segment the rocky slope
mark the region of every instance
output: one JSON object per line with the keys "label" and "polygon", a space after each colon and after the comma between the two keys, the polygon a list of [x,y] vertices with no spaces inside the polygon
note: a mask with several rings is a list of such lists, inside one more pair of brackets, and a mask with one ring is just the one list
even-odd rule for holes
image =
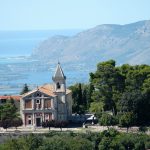
{"label": "rocky slope", "polygon": [[88,30],[86,30],[72,37],[59,36],[55,36],[46,40],[41,43],[37,49],[33,51],[32,57],[35,57],[43,61],[43,60],[50,63],[55,62],[59,59],[61,62],[69,64],[83,64],[87,67],[95,65],[97,62],[104,61],[110,59],[115,59],[117,62],[117,64],[129,63],[132,64],[139,64],[143,63],[150,64],[150,21],[142,21],[134,23],[125,25],[118,25],[108,24],[100,25]]}

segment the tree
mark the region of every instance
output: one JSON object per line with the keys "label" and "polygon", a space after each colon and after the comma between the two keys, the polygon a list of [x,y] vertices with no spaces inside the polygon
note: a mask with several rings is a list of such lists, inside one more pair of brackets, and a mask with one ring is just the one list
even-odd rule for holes
{"label": "tree", "polygon": [[22,119],[18,117],[19,118],[14,118],[11,123],[13,127],[15,127],[17,130],[17,127],[21,126],[23,124]]}
{"label": "tree", "polygon": [[134,114],[131,112],[125,112],[120,118],[119,123],[122,127],[126,127],[127,129],[127,133],[129,128],[130,127],[134,124],[135,118]]}
{"label": "tree", "polygon": [[89,111],[93,113],[97,116],[101,113],[102,113],[102,112],[104,109],[104,104],[101,102],[92,102],[90,105]]}
{"label": "tree", "polygon": [[150,123],[150,110],[149,112],[150,104],[150,66],[146,65],[138,65],[132,66],[128,64],[125,64],[121,66],[116,66],[115,62],[114,60],[110,60],[105,62],[101,62],[97,64],[97,70],[90,74],[90,84],[83,84],[79,83],[69,88],[72,90],[73,104],[73,113],[83,113],[88,110],[94,113],[101,117],[102,111],[112,111],[113,117],[121,113],[132,112],[135,116],[134,120],[136,125],[146,125]]}
{"label": "tree", "polygon": [[9,119],[12,120],[14,118],[18,117],[17,109],[15,105],[16,104],[13,104],[9,102],[7,102],[7,103],[0,106],[0,108],[1,112],[0,110],[1,120]]}
{"label": "tree", "polygon": [[111,140],[112,139],[108,137],[104,137],[100,143],[99,146],[99,150],[106,150],[110,149]]}
{"label": "tree", "polygon": [[54,127],[58,128],[56,127],[60,128],[61,132],[62,130],[62,128],[66,127],[68,125],[68,121],[55,121],[54,126]]}
{"label": "tree", "polygon": [[113,60],[108,60],[110,61],[100,63],[97,65],[97,69],[95,73],[91,73],[90,75],[90,79],[91,83],[94,87],[94,91],[92,96],[94,101],[98,102],[99,101],[104,103],[104,110],[112,110],[112,112],[115,116],[117,114],[116,103],[118,101],[119,97],[115,96],[117,92],[123,92],[124,86],[124,78],[119,71],[119,69],[117,68],[115,68],[115,61]]}
{"label": "tree", "polygon": [[28,85],[26,84],[24,84],[24,86],[20,94],[21,94],[21,95],[26,93],[30,91]]}
{"label": "tree", "polygon": [[6,119],[2,121],[1,124],[2,127],[7,130],[7,128],[11,127],[12,126],[11,121],[10,119]]}
{"label": "tree", "polygon": [[104,126],[107,126],[109,130],[109,126],[112,126],[116,124],[117,123],[115,117],[112,116],[112,115],[105,113],[103,114],[102,115],[100,119],[100,124]]}
{"label": "tree", "polygon": [[142,141],[140,141],[140,142],[135,144],[135,150],[146,150],[145,145],[146,144]]}
{"label": "tree", "polygon": [[72,92],[73,104],[72,109],[74,113],[76,113],[83,114],[88,107],[89,105],[87,104],[91,101],[90,98],[91,98],[90,93],[91,95],[90,91],[91,93],[90,89],[91,90],[90,86],[85,84],[78,83],[74,85],[69,87],[69,88]]}
{"label": "tree", "polygon": [[54,127],[55,122],[53,120],[49,120],[51,121],[46,122],[47,126],[49,129],[49,131],[51,127]]}
{"label": "tree", "polygon": [[0,123],[3,128],[6,129],[10,127],[14,127],[18,128],[17,127],[22,125],[22,121],[20,117],[19,119],[19,113],[18,115],[17,109],[14,103],[11,102],[13,101],[7,101],[6,103],[0,106],[0,114],[1,118],[0,119],[1,119],[1,123]]}
{"label": "tree", "polygon": [[140,126],[139,128],[139,132],[141,132],[145,133],[148,129],[148,128],[144,126]]}

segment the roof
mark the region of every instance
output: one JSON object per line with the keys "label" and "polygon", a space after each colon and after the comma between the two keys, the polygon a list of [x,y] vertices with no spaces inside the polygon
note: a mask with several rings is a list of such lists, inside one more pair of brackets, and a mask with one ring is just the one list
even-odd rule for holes
{"label": "roof", "polygon": [[[37,88],[29,92],[22,95],[24,97],[25,97],[35,92],[39,91],[49,96],[50,96],[54,97],[57,96],[54,91],[53,86],[52,84],[44,84],[44,85]],[[71,92],[71,90],[67,89],[66,90],[66,94],[72,93]]]}
{"label": "roof", "polygon": [[66,78],[61,67],[60,63],[58,62],[55,73],[54,74],[53,79],[57,78],[61,79],[59,78],[63,79],[67,79]]}
{"label": "roof", "polygon": [[0,100],[3,99],[9,100],[12,99],[18,101],[20,101],[21,96],[19,95],[13,95],[9,96],[0,96]]}

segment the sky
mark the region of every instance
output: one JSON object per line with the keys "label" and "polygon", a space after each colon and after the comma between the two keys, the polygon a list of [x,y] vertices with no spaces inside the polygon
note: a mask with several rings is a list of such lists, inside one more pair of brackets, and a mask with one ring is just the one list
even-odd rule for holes
{"label": "sky", "polygon": [[51,29],[86,29],[102,24],[126,24],[143,20],[150,20],[150,0],[0,0],[0,30],[33,30],[46,29],[44,30]]}

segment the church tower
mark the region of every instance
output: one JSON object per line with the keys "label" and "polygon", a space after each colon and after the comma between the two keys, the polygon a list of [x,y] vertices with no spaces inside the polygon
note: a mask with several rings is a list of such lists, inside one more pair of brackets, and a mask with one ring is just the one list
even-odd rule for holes
{"label": "church tower", "polygon": [[60,63],[58,62],[56,69],[56,70],[53,77],[52,78],[53,82],[54,80],[54,92],[55,92],[58,93],[56,92],[61,93],[66,93],[66,78],[61,67]]}
{"label": "church tower", "polygon": [[52,77],[54,88],[54,92],[57,96],[57,119],[60,120],[67,120],[68,111],[67,110],[67,104],[68,106],[67,102],[66,87],[66,78],[61,67],[60,63],[58,62],[56,69],[56,70],[53,77]]}

